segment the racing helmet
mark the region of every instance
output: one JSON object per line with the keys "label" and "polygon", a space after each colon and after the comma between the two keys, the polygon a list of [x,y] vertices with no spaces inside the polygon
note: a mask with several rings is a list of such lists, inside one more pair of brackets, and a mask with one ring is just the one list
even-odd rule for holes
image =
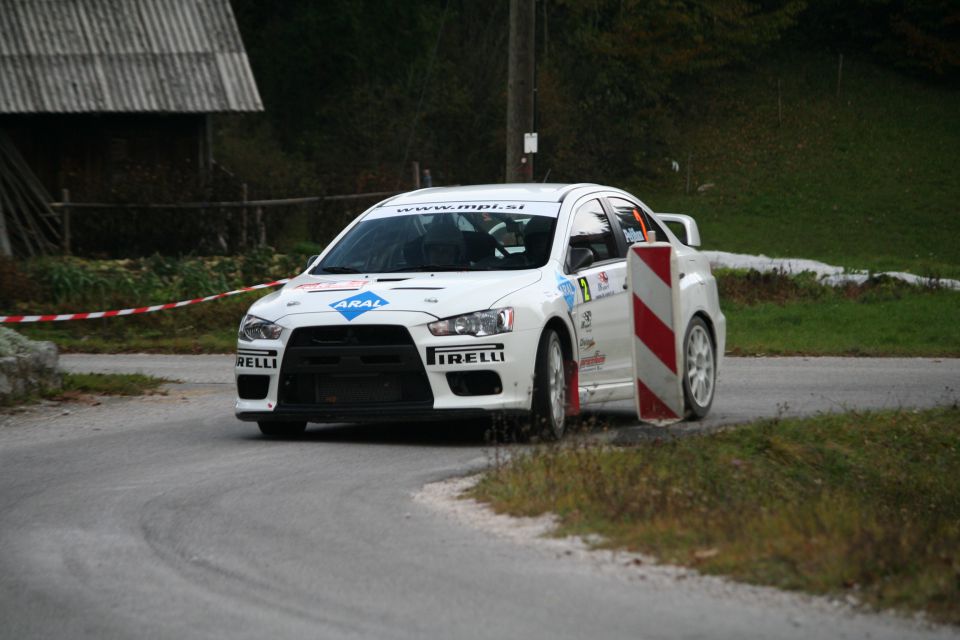
{"label": "racing helmet", "polygon": [[427,228],[423,240],[423,255],[429,264],[459,264],[465,255],[464,237],[450,216],[440,214]]}

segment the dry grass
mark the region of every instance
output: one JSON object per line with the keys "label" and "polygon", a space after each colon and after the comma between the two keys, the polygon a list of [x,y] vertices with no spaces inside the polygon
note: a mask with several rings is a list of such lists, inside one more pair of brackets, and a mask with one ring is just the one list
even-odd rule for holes
{"label": "dry grass", "polygon": [[854,413],[801,420],[770,420],[718,434],[625,449],[579,444],[542,448],[492,472],[474,489],[474,497],[491,503],[497,510],[517,515],[559,514],[563,533],[601,533],[609,546],[648,552],[667,562],[694,566],[705,573],[722,574],[743,581],[836,596],[852,596],[869,606],[925,612],[936,620],[960,624],[960,438],[960,410],[956,406],[921,412]]}

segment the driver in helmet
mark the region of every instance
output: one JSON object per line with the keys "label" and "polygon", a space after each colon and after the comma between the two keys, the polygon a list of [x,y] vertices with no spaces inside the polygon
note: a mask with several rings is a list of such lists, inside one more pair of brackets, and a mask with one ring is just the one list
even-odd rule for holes
{"label": "driver in helmet", "polygon": [[423,253],[428,264],[439,265],[460,265],[465,254],[464,241],[462,234],[450,217],[446,216],[438,216],[427,229],[423,241]]}

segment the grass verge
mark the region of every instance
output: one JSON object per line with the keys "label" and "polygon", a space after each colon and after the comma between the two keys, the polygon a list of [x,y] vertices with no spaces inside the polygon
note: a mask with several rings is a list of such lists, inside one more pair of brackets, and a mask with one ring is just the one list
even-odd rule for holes
{"label": "grass verge", "polygon": [[822,285],[809,273],[793,277],[780,273],[718,271],[717,275],[723,309],[728,321],[727,352],[734,355],[774,355],[954,357],[960,356],[960,326],[954,321],[960,310],[960,292],[932,287],[918,287],[885,277],[874,278],[862,284],[837,287]]}
{"label": "grass verge", "polygon": [[96,395],[130,396],[149,395],[166,395],[161,386],[173,381],[141,374],[63,373],[63,386],[58,389],[47,389],[27,395],[7,398],[0,404],[5,407],[33,404],[41,399],[68,401],[81,399],[85,396]]}
{"label": "grass verge", "polygon": [[856,413],[790,420],[769,420],[716,434],[622,449],[582,443],[540,448],[491,471],[471,492],[474,498],[490,503],[497,511],[525,517],[554,512],[561,521],[560,535],[600,533],[606,546],[650,553],[665,562],[692,566],[704,573],[723,575],[745,582],[833,596],[852,596],[867,606],[925,612],[933,620],[960,625],[960,460],[960,407],[928,410]]}
{"label": "grass verge", "polygon": [[91,373],[66,373],[63,377],[63,386],[61,390],[53,394],[54,397],[69,397],[74,394],[114,395],[123,396],[151,395],[163,392],[160,386],[173,381],[142,374],[113,374]]}

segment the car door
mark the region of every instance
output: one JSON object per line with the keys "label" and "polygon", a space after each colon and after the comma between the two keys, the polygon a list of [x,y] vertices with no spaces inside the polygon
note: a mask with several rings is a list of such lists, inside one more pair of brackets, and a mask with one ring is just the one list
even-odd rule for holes
{"label": "car door", "polygon": [[570,248],[588,249],[593,255],[593,263],[573,273],[567,260],[567,274],[577,287],[577,303],[573,311],[573,319],[577,337],[575,347],[578,354],[580,387],[589,387],[619,382],[631,377],[631,364],[629,355],[615,350],[623,338],[625,315],[619,307],[626,308],[624,284],[626,276],[625,266],[610,218],[598,198],[590,198],[576,205],[568,236],[568,257]]}

